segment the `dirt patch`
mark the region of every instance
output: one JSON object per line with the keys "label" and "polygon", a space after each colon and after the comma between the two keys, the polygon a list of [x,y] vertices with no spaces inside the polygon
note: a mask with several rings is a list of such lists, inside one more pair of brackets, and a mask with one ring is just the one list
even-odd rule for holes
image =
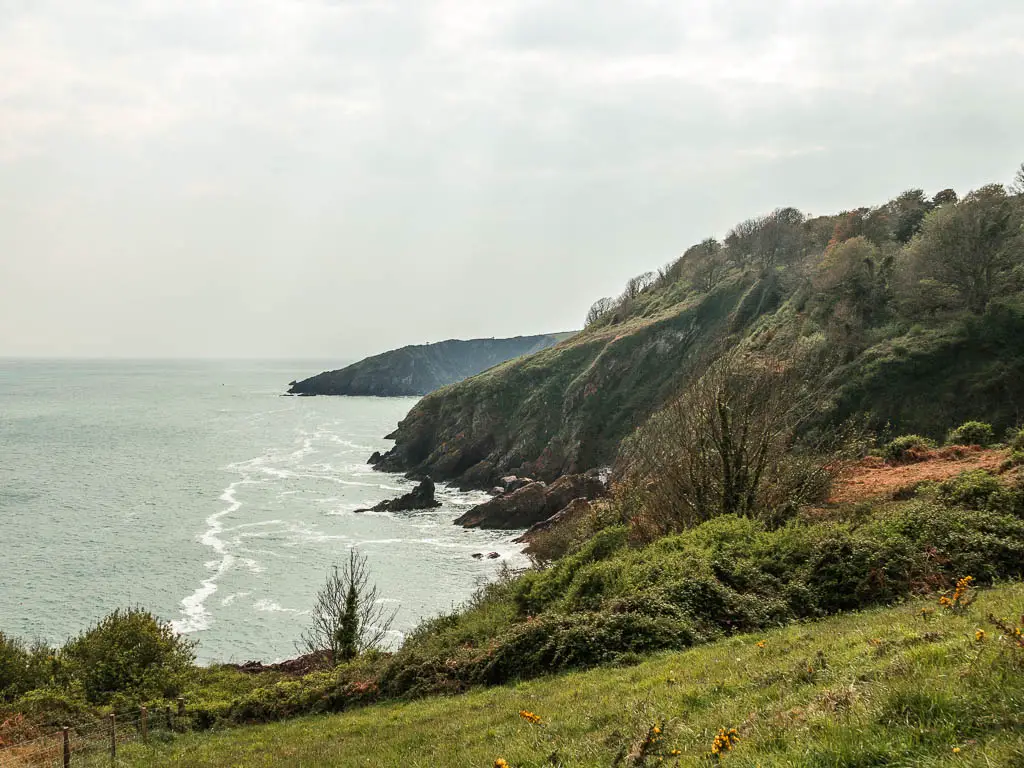
{"label": "dirt patch", "polygon": [[915,454],[913,463],[892,465],[877,457],[868,457],[850,465],[841,473],[833,488],[829,503],[850,503],[885,496],[891,496],[902,490],[924,481],[941,481],[968,471],[981,469],[996,472],[1007,457],[1008,451],[1004,450],[984,449],[977,446],[954,446]]}

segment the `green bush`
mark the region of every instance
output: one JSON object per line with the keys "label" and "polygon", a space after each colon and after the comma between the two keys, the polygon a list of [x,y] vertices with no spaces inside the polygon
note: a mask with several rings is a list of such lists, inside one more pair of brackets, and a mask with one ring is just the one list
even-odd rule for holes
{"label": "green bush", "polygon": [[1013,432],[1010,442],[1010,447],[1014,453],[1020,452],[1024,453],[1024,429],[1018,429]]}
{"label": "green bush", "polygon": [[[794,521],[776,530],[755,519],[721,516],[680,534],[663,538],[642,548],[626,547],[623,529],[606,529],[587,547],[544,570],[532,571],[509,583],[483,613],[480,605],[433,622],[430,632],[414,633],[389,661],[380,682],[387,695],[416,695],[457,692],[478,685],[619,661],[661,648],[684,647],[735,632],[756,630],[795,620],[894,602],[927,588],[946,588],[958,576],[973,575],[979,584],[1020,575],[1024,566],[1024,521],[1003,511],[1002,490],[990,496],[988,506],[966,514],[949,493],[941,502],[921,498],[880,510],[866,520],[809,524]],[[481,616],[498,617],[484,633]]]}
{"label": "green bush", "polygon": [[13,699],[35,688],[45,685],[52,678],[54,664],[53,651],[42,643],[29,645],[16,638],[9,637],[0,632],[0,702]]}
{"label": "green bush", "polygon": [[899,463],[916,460],[917,456],[924,452],[936,448],[935,442],[919,435],[905,435],[894,439],[884,446],[882,453],[884,459],[891,463]]}
{"label": "green bush", "polygon": [[987,509],[994,494],[1000,492],[1003,487],[998,478],[984,470],[972,470],[949,479],[939,484],[939,499],[946,503],[974,510]]}
{"label": "green bush", "polygon": [[95,626],[67,643],[60,653],[62,671],[67,681],[80,683],[88,702],[106,705],[115,694],[123,693],[140,697],[171,697],[179,694],[183,676],[191,667],[194,661],[193,643],[175,634],[168,623],[161,621],[143,609],[119,609],[108,615]]}
{"label": "green bush", "polygon": [[978,421],[969,421],[954,429],[949,432],[946,439],[947,445],[970,445],[987,446],[992,444],[995,440],[993,428],[991,424]]}

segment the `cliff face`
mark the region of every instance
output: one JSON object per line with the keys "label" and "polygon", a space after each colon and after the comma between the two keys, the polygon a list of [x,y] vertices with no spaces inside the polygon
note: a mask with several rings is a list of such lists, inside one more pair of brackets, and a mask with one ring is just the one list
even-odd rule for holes
{"label": "cliff face", "polygon": [[[423,398],[390,435],[397,443],[375,466],[380,469],[453,481],[465,487],[489,488],[503,475],[513,474],[547,481],[613,463],[620,442],[723,350],[738,344],[782,357],[794,343],[822,343],[817,334],[803,335],[812,324],[799,306],[801,299],[772,280],[745,275],[726,281],[714,290],[645,317],[633,317],[615,325],[587,329],[559,345],[504,364]],[[826,373],[832,401],[815,422],[821,430],[857,414],[867,414],[872,427],[899,433],[922,433],[941,439],[948,427],[973,418],[989,421],[1000,431],[1018,423],[1024,407],[1024,304],[994,304],[985,315],[940,318],[929,328],[898,329]]]}
{"label": "cliff face", "polygon": [[454,480],[465,486],[486,487],[503,474],[516,474],[546,480],[607,464],[613,459],[620,439],[641,423],[677,389],[680,379],[699,366],[745,322],[737,318],[736,309],[756,294],[768,308],[773,300],[754,278],[736,278],[711,293],[684,302],[649,317],[635,317],[614,326],[590,328],[556,346],[504,364],[423,398],[391,434],[397,443],[376,466],[381,470],[430,475],[437,480]]}
{"label": "cliff face", "polygon": [[423,395],[466,378],[511,359],[550,347],[572,334],[558,333],[503,339],[450,340],[426,345],[412,345],[373,356],[339,370],[325,372],[291,385],[288,393],[307,395],[406,396]]}

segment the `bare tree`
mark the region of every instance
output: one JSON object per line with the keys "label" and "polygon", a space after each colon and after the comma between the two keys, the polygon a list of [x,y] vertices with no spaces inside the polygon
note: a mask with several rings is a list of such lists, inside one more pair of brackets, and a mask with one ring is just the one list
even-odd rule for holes
{"label": "bare tree", "polygon": [[614,309],[614,300],[609,297],[605,297],[598,300],[591,306],[587,313],[585,321],[584,327],[590,326],[604,318],[609,313]]}
{"label": "bare tree", "polygon": [[821,402],[823,372],[785,361],[762,358],[733,351],[716,361],[674,401],[654,416],[625,443],[618,467],[621,492],[659,533],[688,528],[721,514],[770,517],[785,507],[789,508],[821,499],[830,486],[835,456],[793,450],[797,429],[815,413]]}
{"label": "bare tree", "polygon": [[333,566],[329,572],[324,587],[319,591],[312,613],[313,625],[301,636],[300,648],[310,653],[329,653],[334,664],[349,660],[370,649],[381,646],[393,622],[398,609],[390,609],[380,601],[377,587],[369,582],[369,570],[366,557],[352,547],[346,562],[341,566]]}
{"label": "bare tree", "polygon": [[1013,194],[1020,195],[1024,195],[1024,163],[1022,163],[1017,170],[1013,181],[1010,186],[1010,190]]}

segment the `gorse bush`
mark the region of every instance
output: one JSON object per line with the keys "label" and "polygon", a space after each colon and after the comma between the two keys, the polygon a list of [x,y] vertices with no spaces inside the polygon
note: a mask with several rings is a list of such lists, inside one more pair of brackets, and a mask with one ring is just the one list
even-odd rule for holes
{"label": "gorse bush", "polygon": [[978,421],[969,421],[950,431],[947,436],[946,443],[950,445],[976,445],[985,447],[992,444],[995,439],[992,425]]}
{"label": "gorse bush", "polygon": [[904,463],[918,460],[922,455],[936,447],[935,442],[925,437],[918,435],[904,435],[894,439],[885,445],[882,451],[883,458],[890,463]]}
{"label": "gorse bush", "polygon": [[169,697],[177,695],[181,688],[183,674],[191,668],[194,661],[194,643],[174,633],[169,623],[161,621],[148,611],[134,608],[114,611],[91,628],[69,642],[60,652],[61,672],[68,682],[81,684],[87,701],[97,704],[106,704],[117,694],[125,693],[145,697]]}
{"label": "gorse bush", "polygon": [[388,696],[461,691],[470,686],[631,659],[656,649],[685,647],[736,632],[758,630],[790,621],[896,601],[923,590],[947,588],[960,574],[971,573],[981,584],[1019,575],[1024,567],[1024,522],[1016,516],[987,509],[969,512],[937,501],[917,500],[893,506],[860,524],[792,522],[776,530],[756,519],[725,515],[638,549],[630,546],[626,527],[610,527],[547,569],[528,571],[467,611],[437,620],[424,633],[414,633],[389,661],[380,685]]}

